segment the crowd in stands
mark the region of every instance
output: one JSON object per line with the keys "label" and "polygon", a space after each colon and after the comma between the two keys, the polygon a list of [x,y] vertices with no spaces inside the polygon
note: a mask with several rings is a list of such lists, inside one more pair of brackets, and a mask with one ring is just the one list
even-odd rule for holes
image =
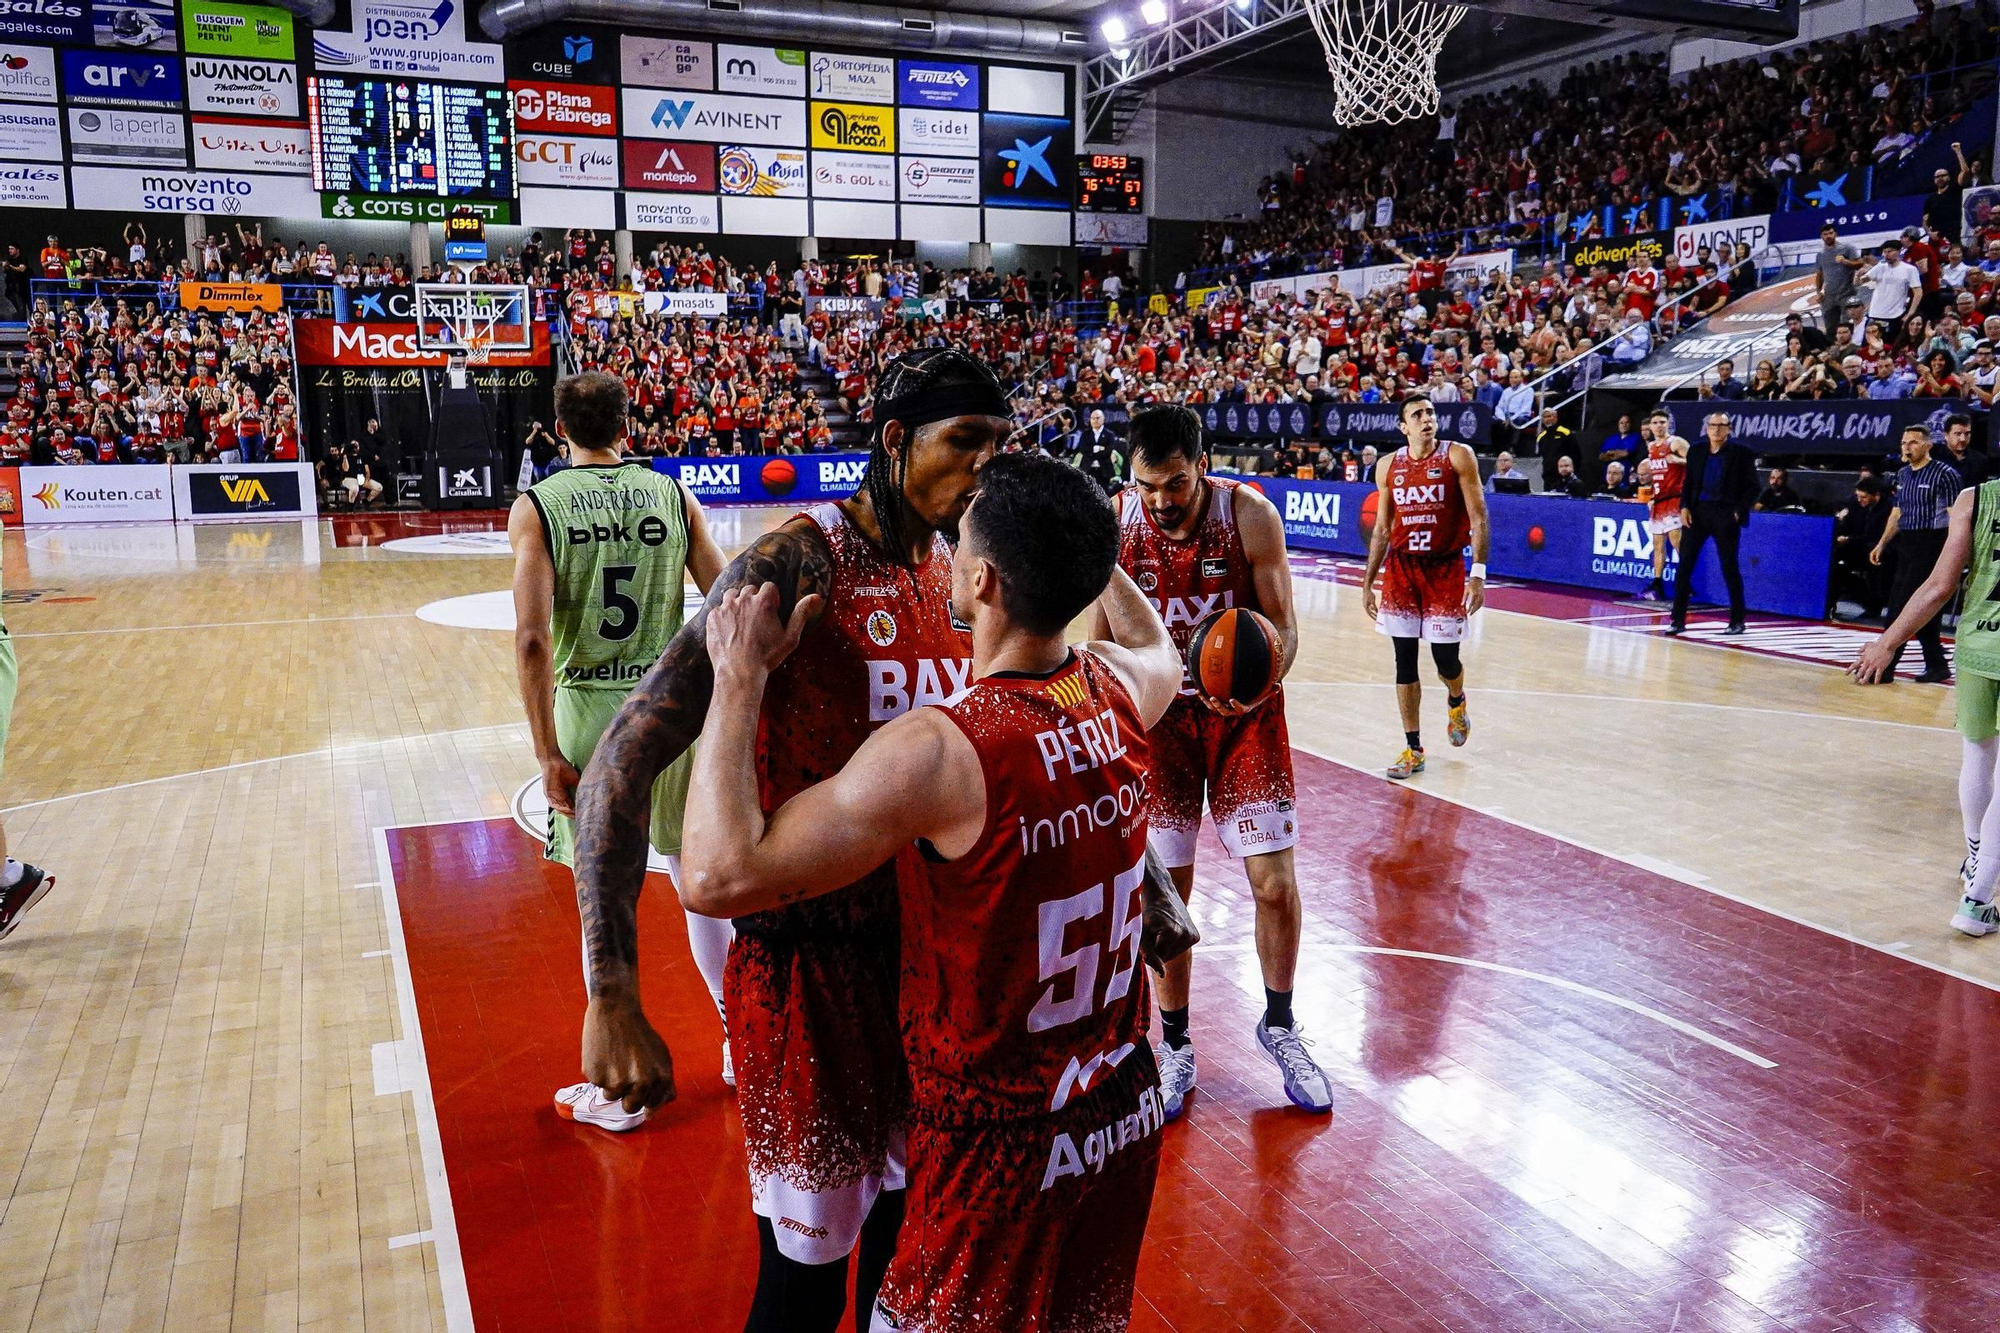
{"label": "crowd in stands", "polygon": [[29,313],[23,355],[8,360],[15,385],[0,432],[0,463],[50,465],[128,462],[297,460],[301,455],[288,316],[258,311],[221,316],[160,309],[156,303],[99,298],[51,310],[45,305]]}
{"label": "crowd in stands", "polygon": [[[1263,182],[1252,217],[1210,225],[1196,264],[1205,281],[1396,262],[1402,249],[1480,250],[1550,235],[1573,239],[1572,219],[1673,197],[1716,192],[1711,217],[1772,211],[1793,179],[1865,178],[1869,168],[1899,163],[1991,86],[1996,20],[1994,0],[1941,9],[1921,0],[1916,19],[1762,56],[1704,67],[1675,82],[1658,55],[1625,55],[1585,65],[1550,89],[1537,80],[1446,106],[1438,117],[1340,136]],[[1962,184],[1991,179],[1983,161],[1962,162]]]}

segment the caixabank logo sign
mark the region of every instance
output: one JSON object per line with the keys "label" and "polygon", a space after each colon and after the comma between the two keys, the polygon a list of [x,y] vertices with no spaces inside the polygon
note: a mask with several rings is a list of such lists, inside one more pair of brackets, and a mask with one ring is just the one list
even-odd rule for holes
{"label": "caixabank logo sign", "polygon": [[1074,194],[1074,123],[1058,118],[987,114],[981,126],[981,173],[983,202],[989,206],[1069,210]]}

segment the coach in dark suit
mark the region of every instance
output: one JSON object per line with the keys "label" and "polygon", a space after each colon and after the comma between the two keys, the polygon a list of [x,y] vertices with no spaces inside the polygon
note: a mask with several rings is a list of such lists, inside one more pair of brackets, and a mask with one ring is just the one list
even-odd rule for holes
{"label": "coach in dark suit", "polygon": [[1687,462],[1682,499],[1683,538],[1681,546],[1669,634],[1683,633],[1696,565],[1704,546],[1713,540],[1730,600],[1730,618],[1725,634],[1743,634],[1746,608],[1739,558],[1740,537],[1759,493],[1753,454],[1749,449],[1729,444],[1730,425],[1725,414],[1716,411],[1705,419],[1707,449],[1691,449]]}
{"label": "coach in dark suit", "polygon": [[1125,466],[1126,450],[1123,440],[1107,428],[1105,414],[1101,409],[1092,409],[1086,427],[1075,435],[1072,450],[1073,462],[1110,494],[1122,488]]}

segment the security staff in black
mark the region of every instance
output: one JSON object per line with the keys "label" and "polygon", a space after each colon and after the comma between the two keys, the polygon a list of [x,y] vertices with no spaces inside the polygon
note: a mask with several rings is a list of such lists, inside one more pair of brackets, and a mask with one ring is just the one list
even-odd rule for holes
{"label": "security staff in black", "polygon": [[[1942,550],[1947,533],[1949,509],[1964,485],[1960,472],[1932,454],[1932,442],[1927,426],[1913,425],[1906,428],[1900,445],[1905,466],[1897,472],[1895,504],[1889,515],[1882,537],[1868,557],[1877,566],[1893,541],[1896,564],[1888,614],[1892,621],[1930,574]],[[1941,640],[1942,610],[1928,619],[1915,635],[1921,645],[1925,670],[1914,678],[1920,683],[1944,683],[1950,679],[1949,663]],[[1892,680],[1896,664],[1892,664],[1887,680]]]}
{"label": "security staff in black", "polygon": [[1117,492],[1124,484],[1126,453],[1124,442],[1107,428],[1103,411],[1094,408],[1089,417],[1087,428],[1076,433],[1072,462],[1101,486],[1108,495]]}
{"label": "security staff in black", "polygon": [[1683,528],[1669,634],[1683,633],[1695,572],[1703,547],[1713,540],[1729,599],[1729,621],[1725,634],[1741,635],[1745,628],[1746,604],[1739,558],[1740,537],[1759,492],[1753,455],[1749,449],[1729,444],[1730,425],[1726,415],[1715,411],[1704,420],[1707,448],[1691,447],[1686,463],[1682,497]]}

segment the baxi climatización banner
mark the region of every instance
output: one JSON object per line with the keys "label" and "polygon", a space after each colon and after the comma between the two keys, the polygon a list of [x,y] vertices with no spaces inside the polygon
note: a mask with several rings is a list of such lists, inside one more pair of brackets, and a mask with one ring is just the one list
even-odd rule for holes
{"label": "baxi climatizaci\u00f3n banner", "polygon": [[792,503],[845,498],[859,487],[869,457],[866,453],[826,453],[797,455],[750,455],[723,457],[658,457],[651,460],[654,470],[675,476],[703,504],[753,504]]}
{"label": "baxi climatizaci\u00f3n banner", "polygon": [[[1647,507],[1636,503],[1493,494],[1486,499],[1492,531],[1488,565],[1493,576],[1579,586],[1632,594],[1644,590],[1651,577],[1651,537],[1646,530]],[[1833,520],[1826,517],[1759,513],[1744,529],[1740,556],[1750,608],[1809,620],[1825,616],[1831,565]],[[1364,557],[1376,514],[1376,488],[1366,484],[1315,482],[1260,477],[1241,479],[1264,493],[1279,509],[1289,547]],[[1708,552],[1695,573],[1695,601],[1719,605],[1727,600],[1715,555]],[[1670,547],[1669,576],[1679,567]]]}

